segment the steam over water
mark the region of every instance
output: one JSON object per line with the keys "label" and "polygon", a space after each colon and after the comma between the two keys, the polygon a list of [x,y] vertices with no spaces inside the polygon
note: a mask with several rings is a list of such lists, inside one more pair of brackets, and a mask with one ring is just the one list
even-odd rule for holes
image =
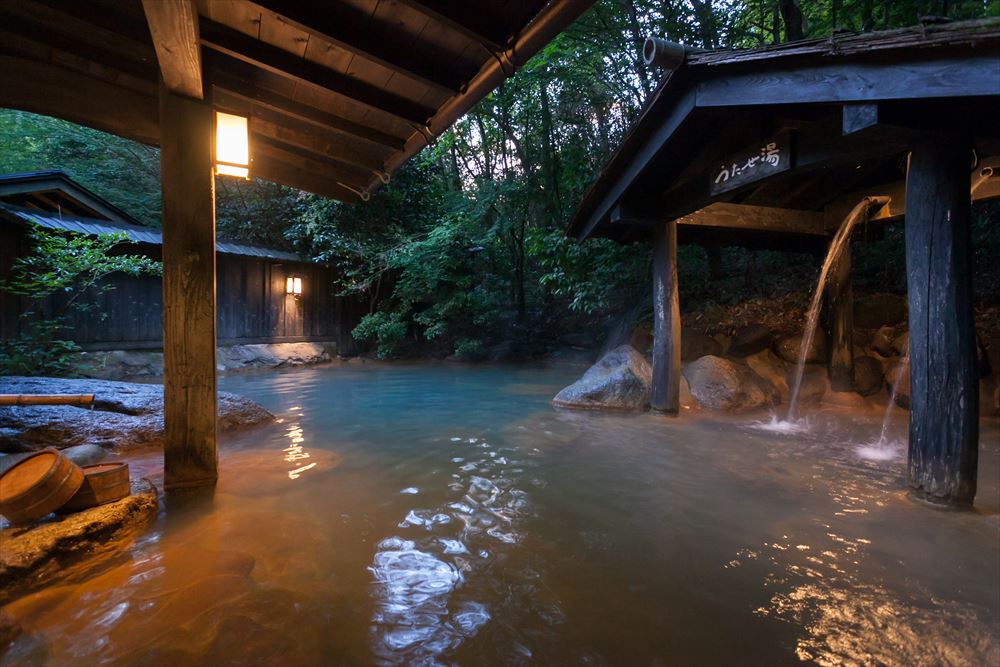
{"label": "steam over water", "polygon": [[[1000,439],[996,421],[984,421],[976,512],[938,512],[908,499],[904,493],[906,412],[894,410],[887,439],[881,439],[883,405],[861,414],[801,408],[805,428],[788,430],[764,414],[726,418],[688,411],[681,418],[555,411],[547,401],[583,369],[353,364],[224,378],[221,388],[250,396],[281,416],[277,425],[223,439],[220,483],[212,498],[170,498],[154,529],[87,581],[67,583],[15,602],[4,609],[26,629],[0,665],[499,665],[1000,665]],[[132,457],[133,474],[162,475],[158,454]]]}

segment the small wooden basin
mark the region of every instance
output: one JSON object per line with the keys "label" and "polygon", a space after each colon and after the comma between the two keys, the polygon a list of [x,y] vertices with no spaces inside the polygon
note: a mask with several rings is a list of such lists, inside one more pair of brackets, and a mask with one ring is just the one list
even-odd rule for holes
{"label": "small wooden basin", "polygon": [[50,448],[35,453],[16,463],[0,476],[0,512],[14,524],[26,524],[48,515],[66,503],[80,488],[84,481],[84,471],[56,450]]}
{"label": "small wooden basin", "polygon": [[128,464],[119,462],[110,462],[82,467],[85,477],[79,489],[58,511],[62,513],[74,512],[116,501],[130,495],[130,486]]}

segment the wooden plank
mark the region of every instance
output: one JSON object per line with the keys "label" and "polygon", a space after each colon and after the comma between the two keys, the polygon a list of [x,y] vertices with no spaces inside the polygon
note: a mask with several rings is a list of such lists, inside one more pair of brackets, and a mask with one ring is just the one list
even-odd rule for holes
{"label": "wooden plank", "polygon": [[[296,101],[225,73],[222,69],[225,65],[215,66],[226,57],[219,54],[206,55],[206,61],[211,63],[210,75],[215,91],[222,91],[212,101],[224,106],[245,108],[246,103],[262,107],[270,111],[313,124],[328,130],[341,133],[397,151],[403,149],[405,141],[395,136],[377,130],[363,124],[352,121],[329,111]],[[238,101],[243,99],[243,105]]]}
{"label": "wooden plank", "polygon": [[1000,69],[1000,55],[984,51],[971,51],[960,56],[949,55],[925,60],[889,61],[857,63],[840,61],[803,67],[800,63],[789,64],[788,70],[775,66],[738,72],[728,71],[710,75],[697,85],[697,104],[699,108],[843,102],[876,102],[894,100],[982,96],[995,95],[997,91],[997,73]]}
{"label": "wooden plank", "polygon": [[842,135],[846,135],[866,129],[875,125],[879,122],[879,106],[876,104],[856,104],[850,103],[844,105],[842,109]]}
{"label": "wooden plank", "polygon": [[343,168],[362,171],[369,179],[372,174],[382,171],[383,161],[380,156],[386,152],[348,137],[328,132],[318,127],[265,110],[255,108],[250,111],[250,128],[251,132],[306,151],[312,156],[317,156],[338,164]]}
{"label": "wooden plank", "polygon": [[652,352],[652,382],[650,406],[655,411],[676,415],[679,410],[681,363],[681,336],[677,264],[677,226],[674,221],[657,224],[654,228],[653,259],[653,304],[654,326]]}
{"label": "wooden plank", "polygon": [[909,311],[909,354],[910,388],[908,481],[913,494],[932,502],[971,508],[976,493],[979,434],[979,394],[976,345],[972,305],[972,276],[971,219],[969,163],[971,144],[937,141],[913,147],[907,176],[905,241]]}
{"label": "wooden plank", "polygon": [[710,205],[700,210],[677,219],[678,224],[689,226],[714,227],[732,229],[744,229],[769,232],[826,236],[830,235],[834,227],[828,225],[822,213],[800,210],[735,204],[720,202]]}
{"label": "wooden plank", "polygon": [[255,158],[272,158],[296,167],[311,174],[360,189],[365,187],[372,174],[370,170],[362,170],[303,148],[280,141],[251,130],[251,141]]}
{"label": "wooden plank", "polygon": [[201,23],[201,43],[209,48],[278,75],[352,99],[372,109],[421,126],[425,125],[434,114],[434,109],[388,93],[377,87],[317,64],[217,23],[204,19]]}
{"label": "wooden plank", "polygon": [[255,158],[252,164],[252,172],[255,177],[296,188],[302,189],[320,195],[348,203],[356,203],[362,201],[361,196],[356,192],[340,184],[335,180],[310,172],[298,165],[290,164],[279,159],[272,155]]}
{"label": "wooden plank", "polygon": [[216,294],[214,183],[212,152],[213,114],[211,106],[171,92],[164,86],[161,90],[160,116],[162,133],[161,152],[163,259],[164,420],[165,424],[164,488],[213,485],[217,477],[216,424]]}
{"label": "wooden plank", "polygon": [[354,28],[369,19],[369,15],[346,3],[332,3],[322,7],[308,3],[279,0],[254,0],[254,4],[269,12],[279,15],[282,19],[309,34],[313,38],[349,52],[450,96],[459,93],[465,78],[438,60],[430,60],[420,51],[404,50],[391,41],[377,39],[368,31]]}
{"label": "wooden plank", "polygon": [[199,41],[199,22],[197,10],[193,0],[141,0],[153,41],[163,81],[169,91],[197,99],[203,99],[202,68]]}
{"label": "wooden plank", "polygon": [[[462,10],[462,3],[444,3],[437,0],[395,0],[400,4],[405,5],[428,17],[439,24],[470,39],[492,53],[502,53],[510,36],[505,34],[494,25],[489,25],[482,21],[481,13],[475,7],[472,12]],[[480,14],[477,21],[476,13]]]}
{"label": "wooden plank", "polygon": [[791,137],[789,132],[783,132],[775,136],[752,144],[739,152],[720,158],[717,167],[710,173],[709,192],[713,196],[740,188],[744,186],[790,170],[792,161]]}
{"label": "wooden plank", "polygon": [[829,376],[833,391],[854,391],[853,319],[852,260],[850,243],[848,243],[836,264],[832,267],[828,280],[826,291],[826,300],[830,324],[830,343]]}
{"label": "wooden plank", "polygon": [[157,98],[139,93],[127,88],[69,70],[34,61],[4,55],[0,55],[0,106],[53,116],[155,146],[159,141],[158,110]]}

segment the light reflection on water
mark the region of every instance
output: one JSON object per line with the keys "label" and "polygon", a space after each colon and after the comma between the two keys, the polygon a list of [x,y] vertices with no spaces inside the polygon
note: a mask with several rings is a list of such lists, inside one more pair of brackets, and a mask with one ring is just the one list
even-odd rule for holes
{"label": "light reflection on water", "polygon": [[[168,498],[168,510],[130,552],[84,583],[70,582],[13,603],[7,609],[27,630],[2,665],[453,664],[789,664],[1000,665],[1000,539],[997,422],[985,422],[976,513],[940,513],[909,501],[904,494],[905,444],[868,445],[878,440],[882,408],[861,414],[833,410],[812,412],[807,430],[774,433],[757,428],[759,417],[608,415],[551,410],[547,400],[579,371],[449,366],[376,365],[311,369],[225,378],[222,387],[255,398],[282,418],[279,424],[224,440],[219,488],[211,499],[184,504]],[[131,458],[131,469],[155,477],[162,474],[156,454]],[[893,432],[905,432],[905,412],[898,410]]]}

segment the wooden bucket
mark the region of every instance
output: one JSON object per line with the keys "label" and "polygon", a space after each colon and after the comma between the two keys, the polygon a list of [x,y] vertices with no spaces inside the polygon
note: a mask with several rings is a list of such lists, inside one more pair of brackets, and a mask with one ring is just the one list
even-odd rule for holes
{"label": "wooden bucket", "polygon": [[130,495],[130,486],[128,464],[119,462],[109,462],[82,467],[85,478],[79,489],[58,511],[62,513],[74,512],[116,501]]}
{"label": "wooden bucket", "polygon": [[84,481],[84,471],[56,450],[49,448],[30,455],[15,464],[0,476],[0,512],[14,524],[26,524],[48,515],[66,503],[80,488]]}

